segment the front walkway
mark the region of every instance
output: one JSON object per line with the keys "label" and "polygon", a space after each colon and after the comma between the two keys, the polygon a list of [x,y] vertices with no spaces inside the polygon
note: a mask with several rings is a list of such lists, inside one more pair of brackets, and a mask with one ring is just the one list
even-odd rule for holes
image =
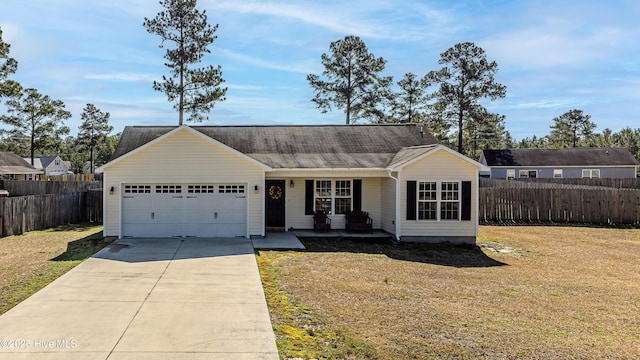
{"label": "front walkway", "polygon": [[118,240],[0,317],[0,359],[164,359],[169,358],[192,359],[278,359],[278,354],[251,241],[246,239],[134,239]]}

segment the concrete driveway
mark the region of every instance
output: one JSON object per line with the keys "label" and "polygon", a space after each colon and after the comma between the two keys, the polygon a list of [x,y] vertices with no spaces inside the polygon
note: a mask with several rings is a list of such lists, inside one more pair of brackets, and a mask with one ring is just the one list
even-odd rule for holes
{"label": "concrete driveway", "polygon": [[48,286],[0,317],[0,359],[279,359],[251,241],[246,239],[130,239],[116,241]]}

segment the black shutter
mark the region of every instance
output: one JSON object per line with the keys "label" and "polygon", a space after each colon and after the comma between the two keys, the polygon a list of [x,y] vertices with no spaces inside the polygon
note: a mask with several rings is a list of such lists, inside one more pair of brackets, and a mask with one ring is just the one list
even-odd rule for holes
{"label": "black shutter", "polygon": [[362,211],[362,180],[358,179],[353,181],[353,210],[356,211]]}
{"label": "black shutter", "polygon": [[406,217],[407,220],[415,220],[417,219],[416,215],[417,211],[416,212],[417,200],[416,196],[417,190],[417,181],[407,181],[407,187],[406,194],[407,192]]}
{"label": "black shutter", "polygon": [[466,221],[471,221],[471,181],[462,181],[462,195],[461,193],[462,207],[461,220]]}
{"label": "black shutter", "polygon": [[314,180],[305,180],[305,215],[313,215],[314,213]]}

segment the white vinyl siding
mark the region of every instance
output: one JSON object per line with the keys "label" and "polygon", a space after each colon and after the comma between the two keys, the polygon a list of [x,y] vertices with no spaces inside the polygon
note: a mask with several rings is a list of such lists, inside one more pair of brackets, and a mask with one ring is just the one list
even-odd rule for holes
{"label": "white vinyl siding", "polygon": [[[105,198],[104,235],[109,236],[120,236],[122,185],[139,183],[154,184],[201,184],[214,183],[241,184],[247,187],[247,209],[248,235],[264,235],[263,215],[264,211],[264,196],[262,189],[264,182],[264,169],[250,160],[222,145],[198,135],[185,128],[113,164],[105,169],[104,187],[108,189],[113,186],[116,190],[113,195],[106,193]],[[254,185],[258,185],[259,191],[254,190]]]}
{"label": "white vinyl siding", "polygon": [[[392,234],[395,234],[396,228],[395,219],[396,199],[395,195],[396,189],[396,181],[388,176],[387,178],[381,179],[381,203],[382,205],[379,219],[381,228],[386,231]],[[373,215],[374,223],[378,217],[374,218]],[[398,174],[393,174],[395,178]],[[365,192],[364,187],[363,188],[363,192]],[[364,204],[364,197],[363,202]]]}
{"label": "white vinyl siding", "polygon": [[[443,150],[427,155],[420,160],[406,167],[401,174],[401,236],[476,236],[477,214],[477,202],[478,170],[473,164],[463,160]],[[471,203],[471,221],[428,221],[406,220],[407,180],[424,181],[423,179],[439,182],[451,182],[453,178],[457,182],[470,181],[472,190]]]}
{"label": "white vinyl siding", "polygon": [[[314,188],[315,186],[315,181],[320,179],[307,178],[303,177],[299,178],[285,178],[288,187],[286,194],[286,215],[285,228],[302,229],[313,229],[313,220],[311,215],[305,215],[305,180],[314,180]],[[362,207],[363,211],[367,211],[373,220],[373,227],[377,229],[381,227],[381,179],[377,178],[362,178]],[[344,229],[345,225],[345,220],[344,215],[331,214],[333,229]],[[325,177],[324,180],[336,181],[347,180],[351,181],[352,190],[353,192],[353,180],[351,179],[338,179]],[[355,179],[359,179],[357,172],[352,172],[353,179]],[[280,173],[267,174],[272,175],[274,179],[283,179],[275,176]],[[292,179],[294,183],[293,187],[289,186]],[[390,192],[389,197],[394,195]],[[340,172],[341,176],[344,173]]]}

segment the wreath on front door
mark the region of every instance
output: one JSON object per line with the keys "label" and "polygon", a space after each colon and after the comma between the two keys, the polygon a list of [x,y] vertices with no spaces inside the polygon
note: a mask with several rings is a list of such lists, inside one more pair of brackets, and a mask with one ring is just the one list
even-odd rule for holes
{"label": "wreath on front door", "polygon": [[279,199],[282,195],[282,189],[281,187],[276,185],[272,185],[269,189],[269,193],[268,191],[270,197],[275,200]]}

